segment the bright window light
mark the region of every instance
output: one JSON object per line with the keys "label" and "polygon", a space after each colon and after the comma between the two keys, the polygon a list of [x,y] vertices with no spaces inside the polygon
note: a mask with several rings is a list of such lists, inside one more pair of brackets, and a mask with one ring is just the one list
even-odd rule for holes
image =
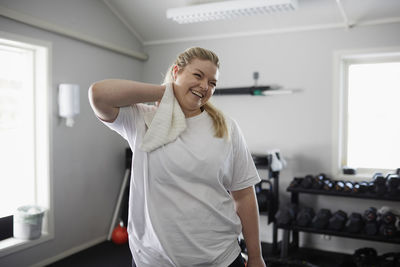
{"label": "bright window light", "polygon": [[363,64],[349,64],[348,75],[347,140],[347,165],[352,167],[374,169],[393,169],[400,168],[400,108],[399,104],[400,96],[400,62],[387,62],[383,63]]}
{"label": "bright window light", "polygon": [[0,217],[11,215],[17,207],[29,203],[35,203],[35,172],[34,141],[35,137],[34,124],[34,96],[33,75],[34,71],[33,60],[34,54],[32,50],[0,45],[0,152],[0,161],[2,166],[0,170],[0,209]]}

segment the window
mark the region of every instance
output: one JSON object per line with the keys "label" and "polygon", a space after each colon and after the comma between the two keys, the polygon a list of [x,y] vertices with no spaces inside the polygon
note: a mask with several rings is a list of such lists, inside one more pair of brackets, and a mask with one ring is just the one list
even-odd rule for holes
{"label": "window", "polygon": [[44,219],[43,235],[52,235],[52,228],[51,181],[50,143],[51,137],[50,132],[51,112],[48,67],[50,45],[43,42],[0,32],[0,160],[1,164],[0,189],[0,229],[7,229],[8,233],[2,233],[2,241],[0,241],[0,256],[10,253],[22,242],[8,240],[12,235],[12,222],[10,218],[18,206],[29,204],[35,204],[46,208],[48,212]]}
{"label": "window", "polygon": [[337,57],[340,71],[336,78],[340,81],[335,95],[337,101],[335,105],[339,107],[336,111],[338,135],[336,139],[337,152],[334,156],[336,172],[345,166],[356,168],[359,174],[369,174],[379,172],[388,173],[400,167],[400,158],[397,154],[400,149],[400,110],[399,106],[400,92],[400,48],[398,52],[392,51],[346,54]]}

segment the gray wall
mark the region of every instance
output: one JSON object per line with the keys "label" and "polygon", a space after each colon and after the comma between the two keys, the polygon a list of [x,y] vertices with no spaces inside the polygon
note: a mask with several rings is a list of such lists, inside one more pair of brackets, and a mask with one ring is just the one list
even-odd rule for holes
{"label": "gray wall", "polygon": [[[52,43],[52,74],[53,106],[52,128],[53,178],[55,223],[55,238],[48,242],[0,258],[0,266],[28,266],[58,255],[65,251],[106,236],[109,227],[125,169],[124,155],[125,141],[97,120],[88,104],[87,90],[94,81],[111,77],[129,79],[140,79],[143,66],[142,62],[74,40],[44,31],[0,17],[0,31],[2,31],[46,41]],[[71,1],[54,0],[40,1],[2,1],[1,5],[57,24],[130,49],[141,51],[141,45],[100,0]],[[57,88],[59,83],[75,83],[80,84],[81,112],[77,117],[75,126],[71,129],[60,123],[57,114]]]}
{"label": "gray wall", "polygon": [[[259,85],[277,84],[289,89],[302,89],[302,92],[293,94],[263,97],[241,96],[216,96],[212,98],[215,104],[228,115],[237,120],[244,134],[250,149],[254,152],[264,152],[272,148],[279,148],[288,162],[288,167],[281,173],[281,203],[288,202],[289,194],[284,191],[293,177],[324,172],[330,174],[332,161],[332,135],[334,130],[332,126],[333,65],[334,52],[342,50],[354,50],[396,46],[400,48],[400,24],[389,24],[377,26],[361,27],[348,30],[337,29],[292,33],[214,40],[150,46],[144,47],[150,58],[144,65],[143,81],[158,83],[162,80],[161,76],[172,62],[177,54],[191,46],[202,46],[213,50],[219,55],[221,62],[219,87],[253,86],[252,73],[258,70],[260,74]],[[300,200],[306,205],[329,208],[334,211],[341,209],[349,212],[363,211],[370,206],[395,205],[397,203],[315,196],[301,195]],[[352,253],[357,248],[366,245],[378,248],[382,251],[399,250],[399,246],[332,237],[331,241],[326,241],[315,235],[309,235],[302,239],[306,245],[325,249]],[[271,241],[271,226],[266,226],[266,221],[264,217],[261,222],[262,240]],[[265,178],[267,173],[261,173]]]}

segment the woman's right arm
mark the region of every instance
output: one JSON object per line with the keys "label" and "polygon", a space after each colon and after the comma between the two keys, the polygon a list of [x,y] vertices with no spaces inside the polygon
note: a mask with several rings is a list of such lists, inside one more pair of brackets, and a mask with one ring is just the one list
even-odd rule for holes
{"label": "woman's right arm", "polygon": [[159,101],[163,96],[166,86],[164,85],[159,85],[143,83],[127,80],[113,79],[109,79],[96,82],[89,87],[89,101],[97,117],[106,122],[113,122],[118,115],[120,107],[127,106],[138,103],[152,102]]}

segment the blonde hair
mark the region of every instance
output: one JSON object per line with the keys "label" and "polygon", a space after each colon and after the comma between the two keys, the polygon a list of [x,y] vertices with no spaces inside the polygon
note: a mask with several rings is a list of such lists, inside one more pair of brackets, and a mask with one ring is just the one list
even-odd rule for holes
{"label": "blonde hair", "polygon": [[[173,74],[173,69],[176,64],[181,70],[187,65],[194,59],[208,60],[215,64],[219,70],[219,60],[217,55],[213,52],[209,50],[203,48],[197,47],[192,47],[187,49],[183,53],[179,54],[174,63],[169,67],[167,71],[164,79],[164,83],[169,83],[174,81]],[[214,106],[208,101],[207,101],[201,109],[204,110],[209,114],[213,121],[214,131],[215,137],[222,138],[228,137],[228,133],[226,121],[223,113]]]}

